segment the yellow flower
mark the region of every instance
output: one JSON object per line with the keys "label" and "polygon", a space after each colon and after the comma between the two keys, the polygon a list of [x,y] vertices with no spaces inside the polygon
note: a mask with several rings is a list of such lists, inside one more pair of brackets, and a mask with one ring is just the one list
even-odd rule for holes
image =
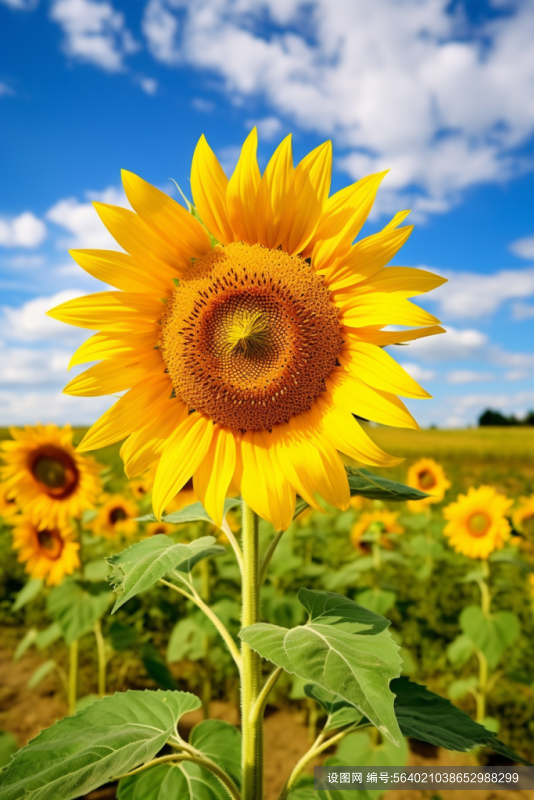
{"label": "yellow flower", "polygon": [[444,533],[449,539],[450,545],[458,552],[472,558],[486,559],[494,550],[502,548],[505,542],[510,536],[510,526],[505,516],[513,501],[498,493],[494,487],[488,486],[482,486],[477,489],[471,487],[466,495],[459,494],[457,500],[443,509],[443,516],[449,521],[444,529]]}
{"label": "yellow flower", "polygon": [[[294,169],[290,136],[281,143],[261,176],[256,159],[257,135],[255,128],[245,141],[235,171],[229,181],[204,137],[199,140],[192,163],[191,183],[196,216],[131,172],[123,172],[124,189],[134,212],[96,202],[101,220],[126,252],[79,250],[71,253],[81,267],[118,290],[75,299],[48,312],[55,319],[97,331],[73,356],[72,365],[102,360],[71,381],[64,391],[72,395],[126,394],[92,426],[79,447],[83,452],[127,438],[120,451],[129,477],[140,475],[152,464],[158,463],[153,493],[154,510],[157,517],[192,476],[195,492],[212,518],[221,525],[224,500],[232,481],[252,509],[280,530],[290,526],[297,493],[317,509],[316,492],[333,505],[346,510],[350,499],[348,481],[338,450],[361,463],[382,466],[400,463],[376,447],[352,414],[389,425],[412,428],[418,425],[397,395],[422,399],[430,396],[386,353],[385,346],[443,332],[437,319],[408,300],[442,284],[444,279],[422,270],[385,266],[411,234],[412,226],[398,227],[408,214],[400,211],[383,230],[353,244],[369,213],[384,172],[369,176],[329,197],[332,155],[330,141],[313,150]],[[412,328],[403,332],[383,330],[390,325]]]}
{"label": "yellow flower", "polygon": [[534,543],[534,494],[529,497],[524,497],[520,498],[520,502],[518,508],[512,513],[512,520],[514,528],[520,533]]}
{"label": "yellow flower", "polygon": [[148,524],[146,529],[149,536],[152,536],[161,534],[168,535],[176,528],[172,525],[161,521],[159,522],[154,522]]}
{"label": "yellow flower", "polygon": [[111,538],[117,535],[131,535],[137,531],[137,525],[136,518],[139,514],[136,504],[132,501],[118,494],[110,495],[105,493],[101,499],[102,504],[98,511],[98,515],[91,524],[92,529],[95,534]]}
{"label": "yellow flower", "polygon": [[351,532],[351,541],[354,547],[366,553],[370,551],[370,544],[366,541],[362,542],[361,539],[364,534],[373,533],[377,535],[379,543],[388,548],[393,547],[388,535],[404,533],[404,528],[396,522],[400,513],[384,510],[378,510],[370,512],[364,513],[354,525]]}
{"label": "yellow flower", "polygon": [[188,506],[198,502],[199,500],[193,488],[193,483],[190,479],[181,490],[172,498],[168,502],[165,507],[165,514],[168,515],[179,511]]}
{"label": "yellow flower", "polygon": [[18,560],[23,563],[28,574],[33,578],[46,578],[47,585],[56,585],[60,583],[64,576],[72,574],[80,565],[78,553],[80,545],[74,539],[75,535],[73,529],[68,526],[62,527],[58,526],[43,528],[37,525],[29,518],[24,515],[13,530],[13,544],[15,549],[19,550]]}
{"label": "yellow flower", "polygon": [[447,490],[451,485],[450,481],[446,478],[443,468],[431,458],[421,458],[408,469],[407,484],[412,487],[431,495],[418,501],[409,501],[407,503],[409,510],[416,513],[431,504],[438,503],[442,501]]}
{"label": "yellow flower", "polygon": [[18,513],[19,509],[12,495],[5,484],[0,484],[0,519],[9,520]]}
{"label": "yellow flower", "polygon": [[142,500],[151,490],[151,486],[144,480],[140,479],[136,480],[130,481],[128,485],[128,489],[137,500]]}
{"label": "yellow flower", "polygon": [[10,428],[12,439],[3,441],[1,445],[1,455],[5,465],[0,468],[0,475],[10,496],[39,527],[66,526],[71,518],[79,518],[83,511],[94,506],[101,489],[99,474],[100,467],[92,457],[85,457],[77,453],[72,443],[73,432],[69,424],[60,429],[54,424],[39,425],[32,427],[27,425],[24,429]]}

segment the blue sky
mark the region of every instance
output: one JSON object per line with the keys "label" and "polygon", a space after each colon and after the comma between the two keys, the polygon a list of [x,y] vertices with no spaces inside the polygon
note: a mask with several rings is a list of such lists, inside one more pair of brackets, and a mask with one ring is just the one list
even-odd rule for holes
{"label": "blue sky", "polygon": [[126,205],[120,185],[120,169],[125,167],[171,193],[173,178],[187,191],[191,157],[198,137],[204,132],[227,170],[232,170],[247,130],[258,124],[261,167],[284,135],[293,132],[295,162],[326,138],[334,141],[333,191],[377,169],[390,168],[364,235],[384,225],[397,209],[411,208],[416,231],[393,263],[429,268],[449,278],[449,283],[421,302],[441,318],[449,334],[392,350],[396,357],[434,396],[433,400],[408,403],[421,424],[455,427],[472,424],[487,405],[521,414],[534,407],[534,6],[529,0],[470,0],[466,3],[441,0],[265,0],[0,0],[0,76],[2,188],[0,203],[0,424],[46,421],[89,423],[110,404],[107,398],[70,398],[61,394],[71,351],[87,335],[44,317],[45,310],[63,299],[103,288],[75,266],[66,252],[68,247],[114,247],[89,203],[95,199]]}

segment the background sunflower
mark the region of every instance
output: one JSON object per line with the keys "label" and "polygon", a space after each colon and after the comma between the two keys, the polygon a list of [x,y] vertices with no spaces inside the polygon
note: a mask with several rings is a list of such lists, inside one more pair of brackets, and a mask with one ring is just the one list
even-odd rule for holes
{"label": "background sunflower", "polygon": [[95,535],[100,535],[110,538],[120,535],[130,535],[136,533],[138,526],[136,519],[139,514],[137,506],[135,502],[119,494],[103,494],[100,500],[100,504],[98,510],[98,514],[90,524]]}
{"label": "background sunflower", "polygon": [[443,516],[449,521],[443,531],[451,546],[458,552],[472,558],[487,559],[494,550],[502,548],[510,536],[511,527],[505,515],[514,501],[500,494],[491,486],[482,486],[477,489],[470,487],[466,495],[460,494],[455,502],[451,503],[443,509]]}
{"label": "background sunflower", "polygon": [[71,574],[80,567],[80,561],[78,553],[80,546],[75,539],[75,531],[69,526],[43,527],[34,523],[31,518],[24,516],[17,523],[13,530],[13,546],[19,553],[18,560],[25,564],[25,568],[31,578],[45,578],[48,585],[56,585],[60,583],[64,576]]}

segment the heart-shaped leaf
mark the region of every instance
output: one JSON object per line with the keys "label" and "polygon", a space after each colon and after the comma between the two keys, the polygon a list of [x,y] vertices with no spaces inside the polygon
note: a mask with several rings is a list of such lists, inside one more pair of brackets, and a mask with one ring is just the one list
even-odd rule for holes
{"label": "heart-shaped leaf", "polygon": [[107,584],[87,582],[75,579],[66,579],[52,590],[47,599],[47,608],[52,618],[60,625],[65,642],[68,646],[76,639],[92,630],[94,623],[104,615],[112,599],[112,594]]}
{"label": "heart-shaped leaf", "polygon": [[389,689],[389,681],[400,674],[402,665],[397,646],[388,632],[389,621],[338,594],[301,589],[297,597],[309,614],[308,623],[291,629],[260,623],[243,629],[240,634],[243,641],[262,656],[288,672],[315,683],[328,691],[334,691],[362,711],[386,737],[398,745],[401,737],[393,709],[393,696]]}
{"label": "heart-shaped leaf", "polygon": [[213,761],[229,775],[239,788],[241,784],[242,775],[241,768],[241,732],[234,726],[221,720],[206,720],[195,726],[191,734],[190,742],[195,748]]}
{"label": "heart-shaped leaf", "polygon": [[176,569],[186,572],[190,571],[197,562],[203,558],[225,552],[223,547],[215,545],[215,538],[210,536],[200,538],[188,544],[177,543],[168,536],[161,534],[136,543],[120,553],[107,558],[113,569],[108,579],[118,596],[112,611],[113,613],[131,598],[151,587],[170,571]]}
{"label": "heart-shaped leaf", "polygon": [[205,769],[194,764],[185,762],[177,764],[162,764],[148,769],[130,777],[122,779],[119,783],[117,795],[117,800],[230,800],[227,791],[212,773]]}
{"label": "heart-shaped leaf", "polygon": [[520,632],[520,624],[516,615],[507,611],[501,611],[487,616],[480,607],[472,605],[463,609],[460,618],[460,625],[465,634],[467,634],[473,643],[484,655],[490,669],[494,669],[497,665],[506,649],[514,642]]}
{"label": "heart-shaped leaf", "polygon": [[176,691],[128,691],[98,700],[74,716],[67,717],[42,732],[25,747],[16,753],[9,765],[0,775],[0,797],[4,800],[71,800],[82,796],[134,768],[147,762],[159,752],[169,737],[175,733],[178,721],[183,714],[200,707],[200,701],[195,695]]}

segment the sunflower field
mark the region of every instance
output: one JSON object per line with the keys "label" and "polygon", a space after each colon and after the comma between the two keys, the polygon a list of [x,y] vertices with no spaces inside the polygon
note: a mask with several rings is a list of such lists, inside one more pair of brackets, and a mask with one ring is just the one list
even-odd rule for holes
{"label": "sunflower field", "polygon": [[[0,451],[2,683],[0,800],[96,799],[303,800],[354,795],[314,789],[312,767],[323,764],[353,767],[532,765],[534,749],[534,438],[529,428],[422,432],[400,397],[430,397],[394,359],[395,345],[444,333],[438,320],[411,300],[445,282],[425,270],[386,266],[411,233],[400,211],[381,232],[357,240],[384,174],[371,175],[329,197],[332,147],[323,144],[293,168],[290,136],[281,143],[261,176],[256,159],[257,131],[251,131],[230,181],[202,136],[191,167],[192,202],[180,204],[129,171],[122,176],[132,211],[96,202],[101,220],[126,252],[78,250],[71,255],[85,271],[117,289],[67,301],[48,313],[57,320],[94,331],[72,357],[71,365],[93,364],[66,384],[65,392],[75,396],[120,395],[116,402],[89,430],[49,424],[3,430]],[[383,796],[379,788],[355,797]]]}

